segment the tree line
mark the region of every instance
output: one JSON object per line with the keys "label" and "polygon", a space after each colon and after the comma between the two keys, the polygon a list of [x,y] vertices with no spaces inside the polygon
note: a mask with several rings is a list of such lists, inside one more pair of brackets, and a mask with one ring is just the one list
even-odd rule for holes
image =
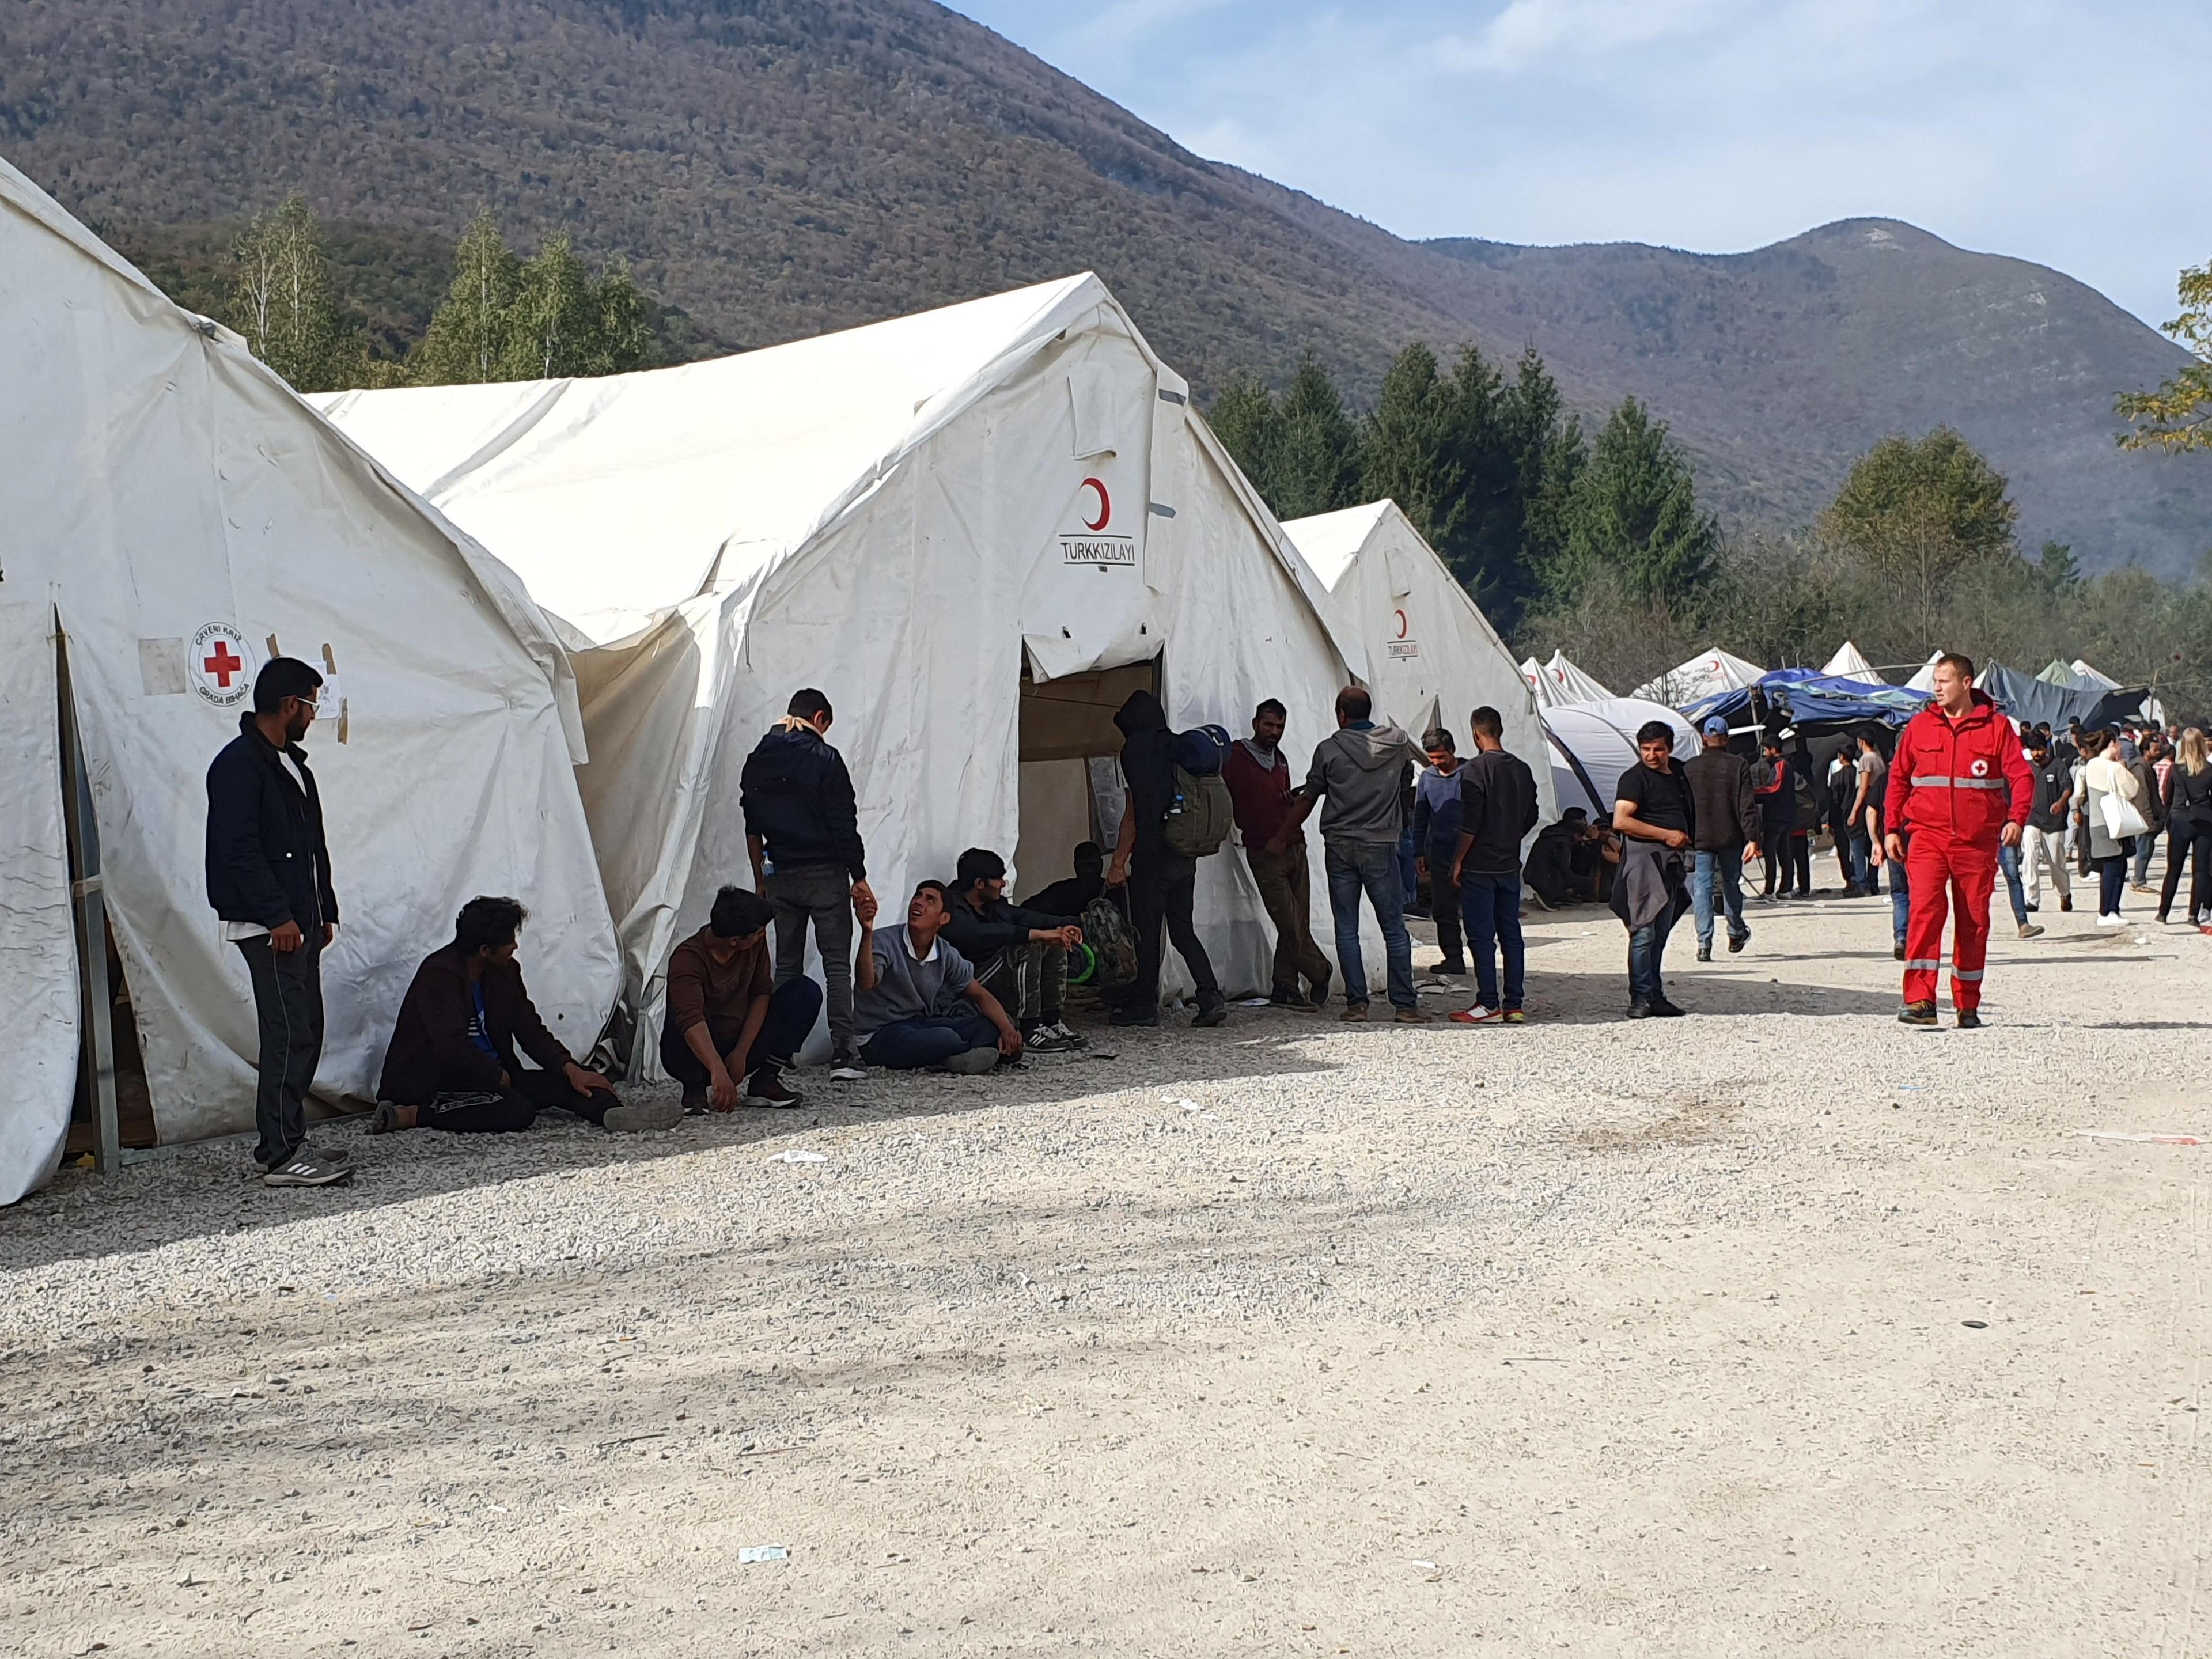
{"label": "tree line", "polygon": [[364,326],[349,316],[336,294],[320,223],[302,197],[295,193],[247,226],[231,246],[224,321],[246,338],[250,348],[299,392],[322,392],[359,386],[459,384],[617,373],[653,366],[660,357],[654,326],[655,307],[618,256],[595,272],[579,257],[566,234],[551,234],[527,258],[510,249],[489,209],[479,214],[455,248],[453,279],[421,338],[398,357],[377,355]]}

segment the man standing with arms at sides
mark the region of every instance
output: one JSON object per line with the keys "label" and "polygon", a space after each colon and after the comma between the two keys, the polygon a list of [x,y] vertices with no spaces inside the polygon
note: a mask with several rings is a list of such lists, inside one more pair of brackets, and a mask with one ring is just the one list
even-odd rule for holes
{"label": "man standing with arms at sides", "polygon": [[1702,751],[1684,765],[1693,801],[1696,826],[1692,896],[1699,962],[1711,961],[1717,894],[1725,915],[1729,952],[1741,952],[1752,934],[1744,919],[1741,875],[1744,860],[1759,857],[1759,813],[1747,762],[1729,751],[1727,719],[1712,714],[1702,726]]}
{"label": "man standing with arms at sides", "polygon": [[1431,887],[1431,910],[1442,956],[1433,972],[1457,978],[1467,972],[1462,945],[1462,921],[1457,854],[1462,837],[1462,769],[1450,732],[1439,726],[1425,734],[1422,742],[1431,766],[1417,778],[1412,828],[1417,855],[1417,872],[1426,877]]}
{"label": "man standing with arms at sides", "polygon": [[[1293,822],[1296,803],[1290,765],[1280,748],[1287,719],[1284,704],[1272,697],[1260,703],[1253,714],[1251,738],[1237,741],[1224,765],[1224,777],[1231,796],[1234,817],[1254,879],[1277,935],[1269,1001],[1278,1006],[1310,1013],[1326,1000],[1332,969],[1312,937],[1310,870],[1303,826]],[[1311,989],[1301,990],[1301,976]]]}
{"label": "man standing with arms at sides", "polygon": [[1326,799],[1322,821],[1327,878],[1346,1002],[1341,1019],[1356,1024],[1368,1018],[1368,986],[1359,939],[1359,904],[1363,891],[1374,909],[1385,941],[1389,994],[1396,1023],[1426,1024],[1417,1006],[1398,855],[1407,819],[1407,802],[1413,769],[1425,757],[1411,738],[1392,722],[1373,720],[1370,693],[1355,684],[1338,693],[1335,707],[1339,729],[1317,745],[1294,813],[1299,826],[1316,800]]}
{"label": "man standing with arms at sides", "polygon": [[251,979],[258,1027],[256,1161],[270,1187],[314,1187],[344,1180],[353,1173],[349,1160],[307,1145],[304,1108],[320,1057],[325,1029],[319,958],[336,933],[337,912],[317,787],[301,743],[316,716],[322,677],[304,661],[275,656],[262,668],[254,683],[253,711],[240,717],[239,735],[218,754],[207,773],[206,880],[209,900],[222,923],[224,939],[240,949]]}
{"label": "man standing with arms at sides", "polygon": [[1937,660],[1933,675],[1934,702],[1904,727],[1891,767],[1885,852],[1906,864],[1910,902],[1900,1022],[1922,1027],[1937,1024],[1936,995],[1947,910],[1955,904],[1952,989],[1959,1028],[1976,1030],[1985,963],[1989,914],[2000,845],[2017,848],[2033,803],[2034,782],[2013,725],[1974,684],[1972,659],[1949,653]]}
{"label": "man standing with arms at sides", "polygon": [[[1475,1006],[1449,1016],[1455,1024],[1525,1024],[1525,949],[1520,923],[1522,841],[1538,820],[1538,797],[1530,768],[1502,747],[1502,720],[1497,709],[1483,705],[1471,713],[1471,733],[1477,752],[1459,771],[1460,833],[1451,863],[1449,885],[1460,893],[1478,983]],[[1496,957],[1502,951],[1504,974],[1501,997]]]}
{"label": "man standing with arms at sides", "polygon": [[773,904],[775,927],[775,982],[779,987],[801,976],[810,923],[823,961],[833,1050],[830,1078],[836,1081],[857,1081],[866,1074],[856,1055],[853,1013],[854,906],[870,892],[852,781],[839,752],[823,740],[834,720],[830,704],[821,690],[807,688],[793,694],[786,713],[749,755],[741,774],[741,805],[756,889]]}
{"label": "man standing with arms at sides", "polygon": [[2031,809],[2022,836],[2025,902],[2031,911],[2039,908],[2042,877],[2047,869],[2062,911],[2071,911],[2070,882],[2066,857],[2066,828],[2073,801],[2072,769],[2053,753],[2050,734],[2039,728],[2029,739],[2029,765],[2033,783]]}
{"label": "man standing with arms at sides", "polygon": [[1694,802],[1685,769],[1673,759],[1674,728],[1662,720],[1646,722],[1638,732],[1638,763],[1624,773],[1617,785],[1613,827],[1623,837],[1621,866],[1614,884],[1613,907],[1630,932],[1628,970],[1632,999],[1627,1018],[1678,1017],[1686,1012],[1664,995],[1663,953],[1671,928],[1688,903],[1686,869],[1695,835]]}
{"label": "man standing with arms at sides", "polygon": [[1784,757],[1778,737],[1770,735],[1762,739],[1764,772],[1761,777],[1754,779],[1754,793],[1761,812],[1760,832],[1756,838],[1765,848],[1765,888],[1759,897],[1771,902],[1789,896],[1792,879],[1790,844],[1796,812],[1792,764]]}

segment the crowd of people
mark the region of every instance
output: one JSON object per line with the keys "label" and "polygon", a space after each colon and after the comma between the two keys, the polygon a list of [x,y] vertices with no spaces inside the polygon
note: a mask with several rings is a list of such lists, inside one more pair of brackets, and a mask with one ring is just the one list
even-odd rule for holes
{"label": "crowd of people", "polygon": [[[1540,830],[1535,775],[1506,745],[1496,708],[1471,711],[1466,757],[1449,729],[1412,737],[1347,686],[1300,780],[1285,750],[1285,706],[1263,700],[1241,739],[1214,726],[1176,733],[1152,692],[1135,691],[1116,713],[1125,796],[1110,854],[1091,841],[1073,849],[1073,875],[1011,902],[1005,857],[977,847],[908,896],[903,922],[880,928],[851,775],[828,738],[835,712],[819,690],[802,689],[744,763],[739,793],[753,884],[721,887],[702,926],[670,954],[658,1060],[682,1093],[630,1102],[550,1032],[530,1000],[519,957],[526,909],[511,896],[473,897],[417,969],[400,1006],[380,1079],[373,1132],[518,1133],[555,1108],[614,1132],[671,1129],[687,1114],[799,1104],[789,1071],[826,1012],[833,1082],[925,1067],[973,1075],[1088,1044],[1066,1018],[1073,963],[1120,1028],[1159,1024],[1164,953],[1173,945],[1196,993],[1194,1026],[1224,1024],[1229,1003],[1194,924],[1198,862],[1237,843],[1275,932],[1268,1002],[1315,1013],[1339,985],[1344,1022],[1371,1018],[1361,927],[1370,912],[1384,941],[1384,993],[1394,1023],[1422,1025],[1407,915],[1435,919],[1441,979],[1475,981],[1452,1023],[1521,1024],[1528,1018],[1522,904],[1607,903],[1627,930],[1628,1018],[1681,1016],[1666,993],[1664,952],[1677,921],[1693,916],[1700,961],[1748,945],[1747,904],[1811,894],[1812,834],[1832,833],[1842,894],[1871,896],[1887,875],[1906,1023],[1931,1025],[1948,921],[1957,1024],[1978,1026],[1991,892],[2002,874],[2021,936],[2034,937],[2045,879],[2069,910],[2073,878],[2097,872],[2100,925],[2119,926],[2125,890],[2145,892],[2159,836],[2167,842],[2158,917],[2166,921],[2185,868],[2190,921],[2212,933],[2212,770],[2202,731],[2019,729],[1974,687],[1972,661],[1948,655],[1935,666],[1936,698],[1886,746],[1874,729],[1849,734],[1820,775],[1803,733],[1760,732],[1754,758],[1720,715],[1704,721],[1698,755],[1678,761],[1672,724],[1646,724],[1603,819],[1571,808]],[[351,1176],[348,1154],[307,1140],[305,1107],[323,1044],[320,960],[339,923],[331,861],[303,742],[316,716],[322,676],[306,662],[276,657],[256,677],[252,708],[207,774],[209,901],[246,964],[258,1022],[256,1160],[271,1186],[322,1186]],[[1314,937],[1306,823],[1316,811],[1335,962]],[[1761,890],[1746,894],[1748,865],[1764,868]]]}

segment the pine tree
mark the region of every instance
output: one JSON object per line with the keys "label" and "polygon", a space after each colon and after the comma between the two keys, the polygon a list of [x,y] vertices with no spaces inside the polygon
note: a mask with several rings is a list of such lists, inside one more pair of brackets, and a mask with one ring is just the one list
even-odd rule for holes
{"label": "pine tree", "polygon": [[1334,384],[1311,348],[1304,354],[1281,402],[1282,441],[1274,510],[1281,519],[1296,519],[1358,504],[1360,478],[1358,431]]}
{"label": "pine tree", "polygon": [[1208,423],[1263,501],[1280,516],[1278,501],[1283,434],[1280,413],[1273,396],[1255,377],[1246,374],[1231,379],[1217,396],[1206,414]]}
{"label": "pine tree", "polygon": [[320,226],[301,195],[294,191],[277,209],[254,220],[232,246],[234,273],[228,320],[258,356],[300,392],[334,391],[354,382],[366,360],[366,345],[343,320],[331,291],[329,263],[322,248]]}
{"label": "pine tree", "polygon": [[1670,606],[1691,597],[1711,574],[1719,543],[1717,521],[1698,507],[1692,471],[1662,422],[1652,421],[1645,407],[1632,397],[1622,403],[1601,429],[1568,498],[1566,555],[1552,583],[1556,595],[1561,576],[1577,587],[1601,569],[1635,602]]}
{"label": "pine tree", "polygon": [[1365,422],[1361,435],[1361,495],[1365,501],[1393,500],[1432,545],[1443,550],[1455,535],[1465,514],[1464,466],[1456,440],[1454,388],[1442,377],[1436,355],[1425,343],[1416,342],[1400,351],[1384,378],[1376,408]]}

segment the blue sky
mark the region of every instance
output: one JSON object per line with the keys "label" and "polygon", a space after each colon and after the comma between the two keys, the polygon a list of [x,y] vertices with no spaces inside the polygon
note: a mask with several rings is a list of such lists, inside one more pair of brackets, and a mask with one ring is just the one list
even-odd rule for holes
{"label": "blue sky", "polygon": [[2212,168],[2202,158],[2202,74],[2212,54],[2211,0],[951,0],[954,9],[986,23],[1207,156],[1252,168],[1411,238],[1461,234],[1538,244],[1632,239],[1706,252],[1740,252],[1843,216],[1879,215],[1906,219],[1962,246],[2039,260],[2091,283],[2155,325],[2172,316],[2178,270],[2212,257]]}

